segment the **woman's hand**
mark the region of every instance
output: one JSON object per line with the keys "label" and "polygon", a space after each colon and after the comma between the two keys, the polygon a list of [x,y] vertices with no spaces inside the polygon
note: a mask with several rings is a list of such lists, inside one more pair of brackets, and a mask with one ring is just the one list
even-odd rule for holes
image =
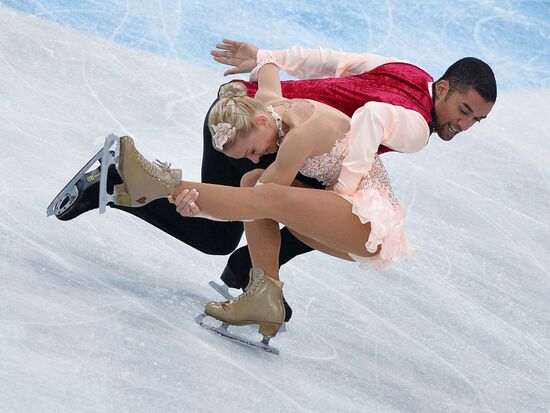
{"label": "woman's hand", "polygon": [[168,201],[176,206],[176,209],[179,214],[185,217],[193,217],[199,214],[201,211],[195,202],[196,202],[200,194],[195,189],[189,190],[185,189],[174,199],[171,195],[168,197]]}
{"label": "woman's hand", "polygon": [[224,72],[224,76],[242,73],[249,73],[256,65],[256,58],[259,48],[249,43],[236,41],[224,38],[223,43],[216,44],[216,50],[212,50],[211,53],[216,62],[234,67]]}

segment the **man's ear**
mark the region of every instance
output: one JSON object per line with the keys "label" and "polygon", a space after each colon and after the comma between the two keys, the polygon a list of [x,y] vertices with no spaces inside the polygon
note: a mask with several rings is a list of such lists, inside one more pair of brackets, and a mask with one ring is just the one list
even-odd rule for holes
{"label": "man's ear", "polygon": [[441,80],[437,82],[435,87],[436,99],[441,99],[443,100],[448,95],[450,86],[449,82],[446,80]]}

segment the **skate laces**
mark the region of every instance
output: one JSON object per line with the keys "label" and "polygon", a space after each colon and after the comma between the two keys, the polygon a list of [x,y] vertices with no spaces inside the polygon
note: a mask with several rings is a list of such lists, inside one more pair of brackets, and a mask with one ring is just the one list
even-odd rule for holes
{"label": "skate laces", "polygon": [[138,154],[138,160],[140,164],[148,175],[165,183],[170,183],[171,181],[170,171],[171,163],[161,161],[157,159],[153,162],[148,160],[140,154]]}
{"label": "skate laces", "polygon": [[238,301],[242,298],[247,296],[251,294],[256,290],[257,290],[261,283],[265,282],[264,281],[263,277],[257,276],[249,282],[248,286],[246,287],[245,292],[238,296],[226,302],[230,303]]}

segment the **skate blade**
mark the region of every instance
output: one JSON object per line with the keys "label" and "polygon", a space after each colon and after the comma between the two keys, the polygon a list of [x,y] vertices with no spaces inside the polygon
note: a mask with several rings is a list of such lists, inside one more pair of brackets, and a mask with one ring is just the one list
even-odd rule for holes
{"label": "skate blade", "polygon": [[[102,170],[106,170],[106,173],[102,173],[100,179],[99,202],[99,213],[101,214],[105,212],[107,204],[115,201],[115,196],[108,193],[107,190],[107,180],[108,174],[107,172],[110,166],[118,163],[120,152],[120,138],[114,134],[110,134],[105,139],[104,147],[101,152],[102,154]],[[116,144],[114,151],[110,149]]]}
{"label": "skate blade", "polygon": [[92,168],[92,166],[102,158],[103,149],[99,150],[86,164],[65,186],[53,200],[47,208],[47,216],[55,215],[59,215],[69,208],[78,196],[78,189],[76,188],[76,184],[85,173]]}
{"label": "skate blade", "polygon": [[[101,169],[107,172],[110,165],[118,163],[119,155],[119,151],[118,146],[116,151],[112,152],[110,150],[114,143],[118,143],[119,139],[116,135],[111,134],[106,137],[104,147],[98,151],[58,194],[50,204],[47,209],[47,216],[55,215],[59,215],[65,211],[71,206],[78,196],[78,191],[76,184],[87,171],[97,162],[101,160]],[[106,188],[108,173],[102,173],[100,179],[100,193],[99,212],[103,213],[108,202],[114,201],[114,196],[107,193]]]}
{"label": "skate blade", "polygon": [[[235,298],[229,291],[229,288],[225,283],[219,284],[214,281],[211,281],[207,284],[223,297],[228,300],[231,300]],[[286,322],[283,322],[283,323],[280,328],[278,334],[279,334],[283,333],[287,331],[286,326]]]}
{"label": "skate blade", "polygon": [[226,299],[231,301],[234,297],[229,291],[229,287],[225,284],[219,284],[214,281],[211,281],[207,284],[211,287],[222,296]]}
{"label": "skate blade", "polygon": [[269,341],[271,337],[264,336],[262,341],[258,342],[254,341],[248,339],[232,333],[228,331],[229,323],[222,322],[222,325],[218,327],[212,326],[204,322],[204,319],[209,316],[203,313],[196,317],[195,320],[198,325],[215,334],[216,334],[240,344],[262,350],[271,354],[279,355],[280,353],[278,349],[269,345]]}

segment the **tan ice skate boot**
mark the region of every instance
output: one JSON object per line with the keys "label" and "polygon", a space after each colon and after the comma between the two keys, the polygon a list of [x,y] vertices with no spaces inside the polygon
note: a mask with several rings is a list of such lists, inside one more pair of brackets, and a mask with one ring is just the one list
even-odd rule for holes
{"label": "tan ice skate boot", "polygon": [[119,173],[124,183],[114,186],[115,203],[118,205],[137,207],[142,206],[156,199],[167,197],[181,181],[181,169],[170,169],[170,164],[164,163],[159,161],[151,162],[144,158],[136,149],[132,138],[128,136],[120,137],[120,148]]}
{"label": "tan ice skate boot", "polygon": [[223,302],[210,302],[206,305],[205,312],[208,315],[221,321],[234,325],[260,324],[259,332],[264,336],[273,337],[276,335],[284,320],[285,315],[285,311],[283,303],[282,288],[283,283],[279,281],[266,276],[261,268],[253,268],[250,273],[250,281],[244,293],[231,300]]}

